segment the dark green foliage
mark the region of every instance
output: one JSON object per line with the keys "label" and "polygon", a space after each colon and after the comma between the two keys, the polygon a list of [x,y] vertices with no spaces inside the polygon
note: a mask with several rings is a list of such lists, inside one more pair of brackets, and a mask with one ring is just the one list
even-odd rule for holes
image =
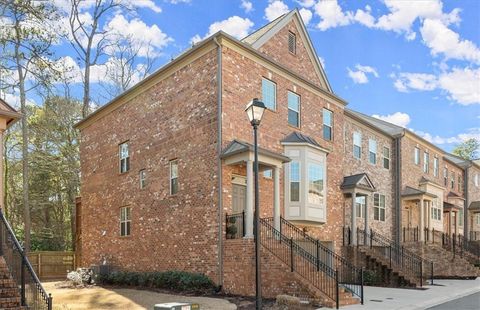
{"label": "dark green foliage", "polygon": [[99,275],[98,281],[103,284],[117,285],[136,286],[164,289],[176,291],[204,293],[211,292],[215,289],[215,284],[205,275],[197,273],[192,273],[181,271],[151,272],[135,272],[118,271],[103,275]]}
{"label": "dark green foliage", "polygon": [[377,273],[373,271],[367,270],[365,270],[363,274],[364,280],[364,284],[367,285],[376,285],[381,284],[381,276],[377,275]]}

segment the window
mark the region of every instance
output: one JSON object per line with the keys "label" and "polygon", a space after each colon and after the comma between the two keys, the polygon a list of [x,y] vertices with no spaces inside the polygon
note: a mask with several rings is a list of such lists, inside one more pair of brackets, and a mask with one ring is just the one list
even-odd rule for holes
{"label": "window", "polygon": [[479,185],[479,176],[477,172],[474,177],[474,183],[477,188]]}
{"label": "window", "polygon": [[464,222],[464,212],[462,208],[457,214],[458,214],[458,226],[463,226]]}
{"label": "window", "polygon": [[478,213],[475,215],[476,219],[476,224],[479,225],[480,225],[480,213]]}
{"label": "window", "polygon": [[455,181],[455,174],[453,171],[451,174],[451,189],[454,189]]}
{"label": "window", "polygon": [[458,192],[462,192],[462,178],[460,174],[458,177]]}
{"label": "window", "polygon": [[390,149],[387,147],[383,147],[383,166],[385,169],[389,169],[390,167]]}
{"label": "window", "polygon": [[130,166],[129,157],[129,146],[128,142],[125,142],[119,145],[119,147],[120,173],[124,173],[129,171]]}
{"label": "window", "polygon": [[323,111],[323,138],[326,140],[332,140],[333,138],[333,112],[329,110],[324,108]]}
{"label": "window", "polygon": [[439,169],[439,162],[438,157],[435,156],[434,159],[434,170],[433,172],[435,177],[438,177]]}
{"label": "window", "polygon": [[420,149],[417,147],[415,147],[414,152],[414,162],[416,165],[420,165]]}
{"label": "window", "polygon": [[296,54],[296,35],[294,33],[290,32],[289,31],[288,38],[288,44],[289,52],[295,54]]}
{"label": "window", "polygon": [[178,164],[177,160],[175,160],[170,162],[170,194],[173,195],[177,193],[179,188],[178,187]]}
{"label": "window", "polygon": [[375,193],[374,196],[374,220],[383,221],[385,221],[385,209],[386,211],[385,204],[385,195],[379,194],[380,193]]}
{"label": "window", "polygon": [[139,176],[139,181],[140,189],[144,189],[146,186],[146,171],[147,170],[143,169],[141,171],[140,169]]}
{"label": "window", "polygon": [[369,162],[372,164],[376,164],[377,148],[377,144],[376,140],[370,139],[369,140]]}
{"label": "window", "polygon": [[424,161],[423,172],[425,173],[429,173],[429,154],[426,152],[424,152]]}
{"label": "window", "polygon": [[298,95],[294,93],[289,91],[288,94],[288,123],[293,126],[298,127],[300,126],[300,98]]}
{"label": "window", "polygon": [[290,201],[295,202],[301,201],[300,200],[300,163],[294,161],[290,163]]}
{"label": "window", "polygon": [[320,205],[323,201],[324,177],[323,166],[317,163],[308,163],[308,182],[309,186],[308,193],[308,202],[316,205]]}
{"label": "window", "polygon": [[353,135],[353,156],[358,159],[360,159],[362,150],[361,149],[361,133],[357,132],[354,132]]}
{"label": "window", "polygon": [[356,216],[359,218],[364,218],[365,214],[365,196],[357,196],[356,199]]}
{"label": "window", "polygon": [[433,220],[437,220],[440,221],[441,219],[441,211],[439,199],[437,198],[432,202],[431,211],[431,217]]}
{"label": "window", "polygon": [[268,79],[262,78],[262,100],[266,107],[271,110],[275,110],[276,108],[276,84]]}
{"label": "window", "polygon": [[444,186],[447,187],[448,185],[448,169],[446,168],[444,168],[443,177],[444,175]]}
{"label": "window", "polygon": [[272,169],[266,169],[268,170],[264,170],[263,173],[264,178],[272,178],[273,174],[273,173]]}
{"label": "window", "polygon": [[124,207],[120,208],[120,235],[123,236],[129,236],[131,233],[131,208],[129,207]]}

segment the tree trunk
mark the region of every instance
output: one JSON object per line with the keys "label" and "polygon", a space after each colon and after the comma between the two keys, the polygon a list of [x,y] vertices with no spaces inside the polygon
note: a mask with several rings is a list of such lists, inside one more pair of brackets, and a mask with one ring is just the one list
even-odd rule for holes
{"label": "tree trunk", "polygon": [[90,99],[89,95],[90,91],[90,86],[89,82],[90,78],[90,56],[88,52],[87,55],[85,64],[84,79],[84,88],[83,105],[82,114],[83,118],[87,117],[89,113],[89,103]]}

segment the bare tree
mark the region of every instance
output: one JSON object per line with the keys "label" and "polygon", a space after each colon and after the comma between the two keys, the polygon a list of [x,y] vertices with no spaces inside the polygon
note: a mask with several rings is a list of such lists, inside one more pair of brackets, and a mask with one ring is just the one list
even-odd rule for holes
{"label": "bare tree", "polygon": [[86,18],[81,9],[81,4],[86,0],[71,0],[71,8],[69,16],[69,20],[71,40],[71,44],[74,49],[83,68],[82,76],[84,85],[83,94],[83,103],[82,114],[84,118],[89,114],[90,92],[90,81],[91,67],[98,63],[100,56],[104,54],[106,49],[110,44],[108,36],[108,32],[101,28],[101,20],[111,11],[123,6],[120,0],[95,0],[92,11],[91,18]]}
{"label": "bare tree", "polygon": [[25,249],[28,253],[30,247],[30,231],[31,227],[29,193],[29,172],[27,110],[26,105],[28,92],[38,87],[47,85],[53,76],[51,75],[53,67],[49,59],[52,42],[56,39],[56,35],[46,27],[54,18],[54,8],[51,4],[30,0],[21,1],[0,1],[0,11],[6,22],[0,34],[0,42],[2,53],[1,71],[10,73],[12,80],[8,82],[2,81],[2,85],[6,85],[19,94],[22,117],[21,123],[22,131],[22,187],[24,218],[24,241]]}

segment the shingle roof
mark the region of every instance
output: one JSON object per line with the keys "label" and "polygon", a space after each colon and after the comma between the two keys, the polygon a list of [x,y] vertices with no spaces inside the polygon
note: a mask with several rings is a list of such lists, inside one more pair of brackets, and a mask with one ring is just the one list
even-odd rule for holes
{"label": "shingle roof", "polygon": [[367,115],[350,109],[345,109],[345,113],[352,115],[357,118],[371,125],[372,126],[377,128],[383,132],[391,136],[396,136],[404,132],[404,128],[387,122]]}
{"label": "shingle roof", "polygon": [[[234,140],[228,144],[222,152],[219,158],[225,158],[241,153],[248,151],[254,151],[254,147],[252,144],[242,141]],[[289,162],[291,159],[288,157],[278,153],[259,147],[258,150],[259,154],[272,157],[282,161],[284,163]]]}
{"label": "shingle roof", "polygon": [[450,191],[447,195],[447,197],[459,198],[463,198],[462,197],[455,193]]}
{"label": "shingle roof", "polygon": [[456,205],[446,202],[445,203],[444,201],[443,206],[445,209],[449,209],[453,208],[456,209],[460,209],[460,207]]}
{"label": "shingle roof", "polygon": [[282,138],[281,142],[286,143],[305,143],[313,145],[318,147],[322,146],[313,138],[298,132],[292,132],[283,139]]}
{"label": "shingle roof", "polygon": [[[341,187],[343,189],[355,188],[356,187],[363,188],[369,190],[375,190],[375,187],[366,173],[359,173],[361,174],[352,175],[344,177]],[[367,184],[362,184],[361,181],[363,180],[366,179]]]}
{"label": "shingle roof", "polygon": [[474,211],[478,211],[476,210],[480,211],[480,201],[474,201],[472,202],[471,202],[468,208],[468,209]]}

